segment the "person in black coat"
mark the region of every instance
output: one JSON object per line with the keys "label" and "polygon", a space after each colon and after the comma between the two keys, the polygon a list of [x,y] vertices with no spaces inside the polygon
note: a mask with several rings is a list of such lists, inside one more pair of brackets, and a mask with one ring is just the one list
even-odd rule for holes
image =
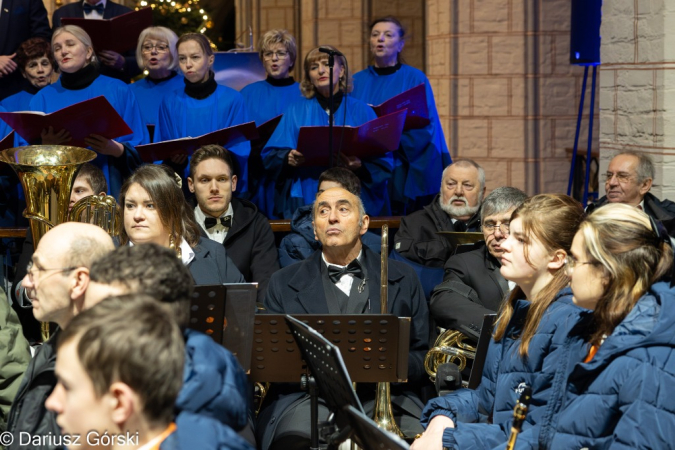
{"label": "person in black coat", "polygon": [[242,199],[232,198],[233,193],[236,189],[237,177],[233,172],[233,162],[229,151],[218,145],[208,145],[197,149],[190,159],[190,175],[187,180],[190,192],[194,193],[197,205],[194,209],[195,219],[200,227],[201,236],[222,244],[232,260],[247,281],[258,283],[257,297],[259,302],[263,302],[270,276],[279,269],[277,250],[274,236],[267,218],[260,212],[255,204]]}
{"label": "person in black coat", "polygon": [[22,77],[20,71],[13,57],[20,44],[32,37],[41,37],[47,40],[51,39],[51,31],[45,7],[42,0],[3,0],[0,11],[0,100],[21,91]]}
{"label": "person in black coat", "polygon": [[[54,28],[61,27],[61,19],[66,18],[109,19],[131,12],[131,8],[106,0],[84,0],[84,1],[67,4],[55,10],[52,17],[52,21]],[[122,55],[116,52],[104,49],[96,48],[97,55],[102,62],[101,73],[112,78],[116,78],[129,83],[132,77],[140,73],[134,50],[130,50]],[[98,10],[100,4],[103,8],[102,12]]]}
{"label": "person in black coat", "polygon": [[485,240],[471,246],[473,250],[451,256],[445,264],[444,281],[435,288],[431,296],[430,311],[437,324],[446,329],[452,329],[475,335],[479,334],[484,315],[497,313],[504,297],[512,288],[499,271],[501,265],[500,260],[503,250],[500,245],[505,241],[509,234],[509,224],[512,213],[528,196],[520,190],[512,187],[501,187],[496,189],[487,196],[481,207],[482,229]]}
{"label": "person in black coat", "polygon": [[123,209],[123,225],[119,238],[119,245],[154,243],[174,250],[177,255],[190,270],[196,285],[217,285],[227,283],[245,283],[244,277],[227,255],[223,247],[207,239],[200,236],[200,227],[195,223],[193,213],[183,195],[172,169],[165,166],[149,164],[139,168],[126,180],[120,191],[119,203]]}
{"label": "person in black coat", "polygon": [[[322,248],[307,259],[279,270],[271,278],[264,304],[268,312],[296,314],[377,314],[380,310],[380,257],[362,245],[361,238],[368,228],[369,220],[359,197],[342,188],[331,188],[319,193],[314,204],[314,227],[317,238],[322,244]],[[394,414],[401,414],[401,429],[408,435],[415,434],[418,425],[415,421],[419,399],[410,391],[419,386],[424,378],[423,360],[429,344],[428,311],[420,283],[413,270],[405,264],[390,260],[388,275],[388,311],[398,316],[411,318],[408,370],[408,382],[392,387]],[[258,416],[258,442],[262,449],[292,449],[309,447],[310,423],[301,417],[309,416],[309,403],[305,394],[294,386],[285,391],[285,395],[268,395],[271,399]],[[375,393],[374,387],[360,385],[359,396],[367,412]],[[327,408],[320,408],[320,418],[326,416]]]}
{"label": "person in black coat", "polygon": [[429,267],[441,268],[454,252],[455,248],[446,237],[439,235],[439,231],[480,231],[480,222],[479,211],[485,191],[485,171],[471,159],[461,159],[446,167],[443,174],[440,192],[431,203],[420,210],[401,218],[400,226],[395,236],[394,250],[410,261]]}

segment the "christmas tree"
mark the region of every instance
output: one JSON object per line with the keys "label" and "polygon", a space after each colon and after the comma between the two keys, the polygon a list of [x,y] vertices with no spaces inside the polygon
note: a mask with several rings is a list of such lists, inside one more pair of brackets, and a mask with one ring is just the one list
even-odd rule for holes
{"label": "christmas tree", "polygon": [[141,0],[136,9],[151,6],[153,10],[153,25],[166,27],[172,30],[179,36],[185,33],[194,32],[207,33],[207,30],[213,28],[213,23],[209,16],[199,4],[199,0],[176,1],[168,0]]}

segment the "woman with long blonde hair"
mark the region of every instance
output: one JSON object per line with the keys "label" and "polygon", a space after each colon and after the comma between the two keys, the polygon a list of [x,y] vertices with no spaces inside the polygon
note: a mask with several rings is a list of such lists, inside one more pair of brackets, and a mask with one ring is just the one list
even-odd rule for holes
{"label": "woman with long blonde hair", "polygon": [[412,449],[471,448],[491,448],[506,441],[513,409],[525,385],[531,386],[533,392],[528,417],[529,423],[535,423],[547,413],[545,406],[550,396],[549,388],[558,370],[563,370],[567,365],[581,360],[586,352],[586,342],[582,339],[567,340],[570,331],[588,322],[591,315],[589,311],[574,305],[565,270],[565,265],[575,233],[584,216],[583,209],[577,201],[565,195],[545,194],[532,197],[515,210],[510,221],[507,240],[502,244],[501,273],[506,279],[515,282],[517,286],[502,304],[493,338],[490,344],[481,383],[477,390],[461,389],[449,395],[434,399],[427,404],[421,421],[427,428],[422,437],[414,443]]}

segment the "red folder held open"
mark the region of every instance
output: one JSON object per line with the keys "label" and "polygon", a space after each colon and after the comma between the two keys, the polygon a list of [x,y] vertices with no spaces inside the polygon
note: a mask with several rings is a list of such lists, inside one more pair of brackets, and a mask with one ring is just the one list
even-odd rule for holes
{"label": "red folder held open", "polygon": [[205,145],[216,144],[225,147],[249,140],[256,139],[258,136],[255,121],[242,124],[222,129],[196,137],[189,137],[144,145],[140,145],[135,147],[143,161],[150,162],[169,159],[168,158],[177,154],[183,154],[190,156],[196,149]]}
{"label": "red folder held open", "polygon": [[153,24],[152,10],[151,6],[137,10],[109,19],[96,20],[81,18],[63,18],[61,21],[63,25],[75,25],[84,29],[91,38],[95,51],[106,50],[110,50],[119,53],[123,53],[129,50],[136,49],[139,36],[142,31]]}
{"label": "red folder held open", "polygon": [[380,117],[404,109],[408,110],[405,123],[404,130],[424,128],[430,123],[425,86],[423,83],[393,97],[377,106],[372,106],[379,118]]}
{"label": "red folder held open", "polygon": [[29,143],[34,144],[40,142],[42,130],[51,126],[55,132],[65,129],[71,134],[71,140],[68,145],[83,147],[88,147],[83,139],[92,134],[97,134],[107,138],[112,139],[131,134],[132,130],[125,122],[104,96],[99,96],[92,99],[86,100],[48,114],[41,112],[28,111],[10,112],[0,112],[0,118],[4,121]]}
{"label": "red folder held open", "polygon": [[[339,149],[342,154],[364,158],[380,156],[398,149],[406,117],[406,109],[374,119],[357,127],[343,126],[334,126],[333,135],[333,147],[336,155]],[[305,158],[304,166],[328,166],[329,158],[329,126],[309,126],[300,128],[298,139],[297,149]]]}

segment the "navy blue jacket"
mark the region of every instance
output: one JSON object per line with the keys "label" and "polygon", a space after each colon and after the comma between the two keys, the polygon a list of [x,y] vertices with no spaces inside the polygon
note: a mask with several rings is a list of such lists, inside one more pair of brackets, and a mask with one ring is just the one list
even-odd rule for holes
{"label": "navy blue jacket", "polygon": [[196,285],[211,285],[227,283],[246,283],[244,277],[233,262],[227,255],[224,247],[220,244],[207,238],[200,237],[198,244],[194,247],[195,257],[188,265],[188,266]]}
{"label": "navy blue jacket", "polygon": [[675,438],[675,410],[673,403],[675,392],[675,291],[666,283],[661,282],[654,285],[638,302],[630,313],[604,342],[590,363],[578,363],[569,377],[556,384],[553,389],[564,392],[564,406],[557,420],[528,430],[518,437],[518,448],[569,449],[573,448],[612,449],[651,449],[672,448]]}
{"label": "navy blue jacket", "polygon": [[462,389],[446,396],[433,399],[427,404],[422,417],[422,423],[425,427],[432,418],[440,414],[450,417],[455,422],[456,428],[446,428],[443,435],[443,446],[452,449],[480,449],[489,448],[506,442],[508,435],[514,407],[525,384],[532,387],[533,395],[524,429],[540,422],[546,414],[554,378],[567,375],[574,363],[581,361],[587,352],[587,346],[583,337],[568,339],[574,329],[584,328],[592,318],[592,313],[573,304],[570,288],[566,288],[559,292],[556,299],[546,311],[535,334],[530,342],[528,358],[524,359],[518,355],[521,334],[530,303],[522,299],[515,303],[513,315],[504,338],[497,342],[491,340],[481,382],[477,390]]}
{"label": "navy blue jacket", "polygon": [[179,415],[176,419],[176,430],[163,441],[160,446],[160,450],[191,450],[195,449],[204,450],[253,450],[253,447],[245,441],[239,436],[229,427],[216,420],[211,417],[186,412]]}
{"label": "navy blue jacket", "polygon": [[183,380],[183,385],[176,401],[176,409],[179,415],[188,412],[209,416],[236,430],[240,430],[246,425],[248,416],[248,387],[246,375],[237,360],[231,352],[217,343],[209,336],[194,330],[186,329],[184,335],[186,342],[186,356]]}
{"label": "navy blue jacket", "polygon": [[[312,223],[312,204],[308,204],[300,207],[294,213],[291,222],[291,232],[282,239],[279,249],[279,262],[282,268],[297,262],[304,260],[317,250],[321,249],[321,243],[315,239]],[[362,243],[372,251],[379,254],[381,247],[381,238],[368,230],[362,237]]]}

